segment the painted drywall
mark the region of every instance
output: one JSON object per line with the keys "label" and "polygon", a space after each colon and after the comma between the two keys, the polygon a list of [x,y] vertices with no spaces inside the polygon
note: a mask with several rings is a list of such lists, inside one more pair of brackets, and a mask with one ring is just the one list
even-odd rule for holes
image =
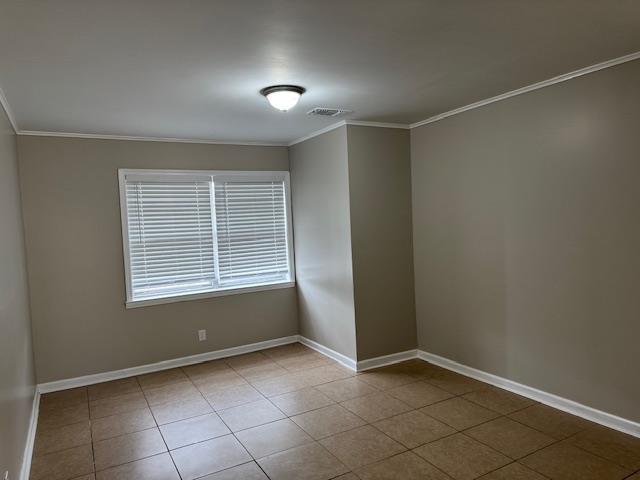
{"label": "painted drywall", "polygon": [[28,288],[18,173],[18,163],[16,145],[16,136],[3,110],[0,106],[0,477],[8,470],[11,478],[18,478],[25,448],[35,390],[35,381],[33,360]]}
{"label": "painted drywall", "polygon": [[411,131],[415,276],[418,333],[420,348],[459,362],[638,422],[640,418],[640,383],[638,379],[640,319],[640,134],[640,61],[634,61],[458,115]]}
{"label": "painted drywall", "polygon": [[[296,334],[298,329],[296,291],[292,288],[242,294],[130,309],[125,309],[125,288],[117,168],[273,170],[288,170],[288,156],[286,147],[265,147],[20,136],[18,142],[30,285],[36,368],[39,383],[124,368]],[[208,330],[208,341],[198,342],[197,329]]]}
{"label": "painted drywall", "polygon": [[350,226],[349,185],[347,155],[347,129],[344,126],[290,147],[291,182],[300,332],[304,336],[355,360],[356,356],[355,317]]}
{"label": "painted drywall", "polygon": [[358,361],[413,349],[417,347],[414,293],[412,246],[410,136],[408,129],[379,128],[349,125],[347,130],[351,237],[352,249]]}

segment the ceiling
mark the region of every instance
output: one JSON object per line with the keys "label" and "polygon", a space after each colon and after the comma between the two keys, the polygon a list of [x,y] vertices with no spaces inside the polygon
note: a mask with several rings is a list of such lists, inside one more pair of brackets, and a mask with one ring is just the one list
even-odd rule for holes
{"label": "ceiling", "polygon": [[[0,83],[20,129],[94,134],[285,143],[335,123],[336,119],[306,116],[306,111],[316,106],[341,107],[353,110],[347,120],[412,123],[449,110],[587,66],[640,50],[640,2],[636,0],[133,0],[0,0]],[[285,114],[272,109],[257,90],[277,82],[298,84],[308,88],[298,107]]]}

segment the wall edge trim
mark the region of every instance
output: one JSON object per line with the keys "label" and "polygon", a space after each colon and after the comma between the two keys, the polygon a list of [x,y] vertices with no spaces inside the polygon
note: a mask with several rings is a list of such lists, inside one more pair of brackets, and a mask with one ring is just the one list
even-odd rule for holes
{"label": "wall edge trim", "polygon": [[21,480],[29,480],[33,455],[38,420],[40,401],[40,393],[37,388],[35,388],[31,414],[27,436],[20,473],[18,478]]}
{"label": "wall edge trim", "polygon": [[242,354],[288,344],[298,342],[298,335],[284,337],[243,345],[187,356],[172,359],[144,365],[72,378],[37,384],[38,393],[46,393],[89,385],[169,369]]}
{"label": "wall edge trim", "polygon": [[418,349],[417,354],[418,358],[447,369],[501,388],[534,400],[557,409],[622,432],[640,438],[640,423],[635,422],[579,403],[502,377],[468,366],[438,355],[424,351]]}
{"label": "wall edge trim", "polygon": [[299,342],[308,347],[334,360],[349,369],[357,372],[357,362],[349,357],[336,351],[329,348],[319,343],[309,339],[299,334]]}
{"label": "wall edge trim", "polygon": [[156,142],[175,143],[202,144],[223,145],[249,146],[288,147],[287,143],[270,142],[236,141],[228,141],[216,140],[161,137],[134,136],[99,134],[95,134],[68,132],[38,131],[26,130],[16,130],[18,136],[33,136],[54,137],[111,140],[134,141]]}
{"label": "wall edge trim", "polygon": [[417,358],[417,350],[415,349],[405,351],[386,355],[385,355],[364,360],[357,362],[357,371],[359,372],[390,365],[412,359]]}

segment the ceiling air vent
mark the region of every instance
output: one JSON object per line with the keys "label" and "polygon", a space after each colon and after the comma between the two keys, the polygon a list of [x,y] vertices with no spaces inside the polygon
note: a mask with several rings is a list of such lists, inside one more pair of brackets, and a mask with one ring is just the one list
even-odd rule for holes
{"label": "ceiling air vent", "polygon": [[351,110],[342,109],[340,108],[320,107],[316,107],[306,113],[309,115],[314,115],[332,117],[336,117],[347,113],[351,113]]}

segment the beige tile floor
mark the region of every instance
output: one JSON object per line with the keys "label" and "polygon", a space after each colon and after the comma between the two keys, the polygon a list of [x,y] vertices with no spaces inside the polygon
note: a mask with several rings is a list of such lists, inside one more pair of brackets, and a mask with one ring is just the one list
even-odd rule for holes
{"label": "beige tile floor", "polygon": [[414,360],[357,375],[298,343],[249,354],[46,395],[42,399],[31,476],[32,480],[300,480],[393,480],[470,480],[478,478],[485,480],[597,480],[640,479],[640,439],[625,435],[419,360]]}

